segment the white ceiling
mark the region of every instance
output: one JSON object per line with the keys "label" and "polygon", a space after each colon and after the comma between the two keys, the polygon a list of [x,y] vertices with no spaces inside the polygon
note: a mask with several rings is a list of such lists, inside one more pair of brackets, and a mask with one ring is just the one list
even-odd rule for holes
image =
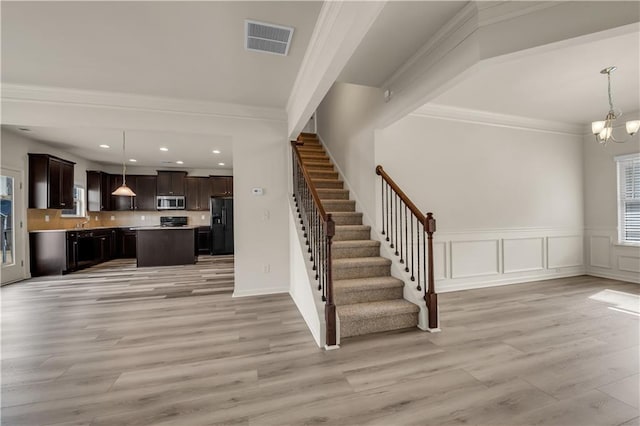
{"label": "white ceiling", "polygon": [[600,74],[600,70],[613,64],[619,68],[612,75],[613,106],[625,112],[640,111],[640,33],[634,32],[629,34],[562,47],[541,53],[521,54],[515,59],[486,66],[434,100],[429,104],[436,104],[566,123],[581,124],[603,119],[608,111],[607,88],[607,77]]}
{"label": "white ceiling", "polygon": [[464,7],[467,1],[392,1],[387,3],[361,43],[338,78],[340,82],[379,87],[402,65],[415,53],[447,22],[460,10]]}
{"label": "white ceiling", "polygon": [[[149,95],[284,108],[312,33],[322,2],[316,1],[214,2],[2,2],[2,82]],[[246,18],[295,28],[289,55],[281,56],[244,50],[244,22]]]}
{"label": "white ceiling", "polygon": [[[230,169],[232,165],[232,141],[230,137],[221,135],[205,135],[181,133],[138,131],[126,131],[126,158],[128,166],[160,168],[195,169]],[[8,130],[45,143],[53,147],[100,164],[122,164],[122,132],[118,130],[93,128],[74,128],[30,127],[28,132],[19,130],[19,126],[2,126]],[[99,148],[100,144],[110,145],[109,149]],[[160,151],[160,147],[169,148],[166,152]],[[212,150],[220,150],[221,154],[214,154]],[[127,161],[132,158],[137,159],[135,163]],[[174,163],[179,160],[184,161],[182,165]],[[218,166],[221,161],[226,166]]]}

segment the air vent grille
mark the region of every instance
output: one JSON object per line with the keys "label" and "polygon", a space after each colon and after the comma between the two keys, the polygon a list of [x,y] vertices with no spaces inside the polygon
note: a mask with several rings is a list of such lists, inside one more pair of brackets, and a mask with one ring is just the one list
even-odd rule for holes
{"label": "air vent grille", "polygon": [[290,45],[293,32],[293,28],[259,22],[247,20],[245,22],[245,47],[247,50],[264,52],[287,56]]}

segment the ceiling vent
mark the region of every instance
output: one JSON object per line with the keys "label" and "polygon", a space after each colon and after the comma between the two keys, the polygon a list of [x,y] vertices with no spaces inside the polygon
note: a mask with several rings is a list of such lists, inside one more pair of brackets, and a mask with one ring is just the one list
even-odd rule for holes
{"label": "ceiling vent", "polygon": [[245,47],[247,50],[264,52],[286,56],[288,53],[294,29],[293,28],[258,22],[249,20],[245,20]]}

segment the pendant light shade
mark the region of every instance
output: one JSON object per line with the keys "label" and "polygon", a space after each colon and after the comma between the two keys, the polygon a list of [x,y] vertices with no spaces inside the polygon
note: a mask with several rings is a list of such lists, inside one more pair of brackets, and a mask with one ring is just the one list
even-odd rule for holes
{"label": "pendant light shade", "polygon": [[137,195],[126,185],[126,177],[125,144],[126,144],[125,139],[125,133],[123,130],[123,171],[122,175],[123,181],[122,185],[118,187],[115,191],[112,192],[112,195],[117,196],[128,196],[132,197]]}

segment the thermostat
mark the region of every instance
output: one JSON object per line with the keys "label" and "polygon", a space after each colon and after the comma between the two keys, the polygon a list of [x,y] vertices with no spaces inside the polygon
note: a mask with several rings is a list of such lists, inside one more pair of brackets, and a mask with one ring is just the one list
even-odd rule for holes
{"label": "thermostat", "polygon": [[257,188],[252,188],[252,194],[255,196],[261,196],[265,193],[264,192],[263,188],[259,188],[259,187]]}

